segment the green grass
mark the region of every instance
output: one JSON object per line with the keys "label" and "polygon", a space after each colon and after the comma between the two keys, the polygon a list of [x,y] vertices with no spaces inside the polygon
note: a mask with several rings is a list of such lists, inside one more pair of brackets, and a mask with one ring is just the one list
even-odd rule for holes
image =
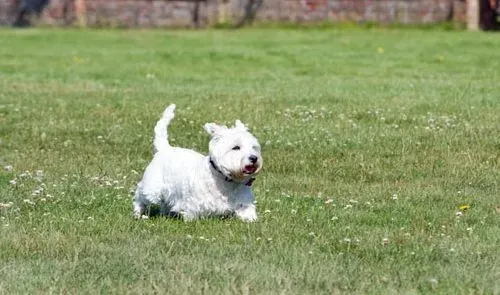
{"label": "green grass", "polygon": [[[0,166],[13,165],[12,171],[0,170],[0,294],[68,293],[275,294],[392,294],[425,293],[452,294],[500,294],[500,39],[498,35],[439,30],[332,29],[328,30],[252,29],[237,31],[145,31],[0,30]],[[233,220],[204,220],[190,223],[164,218],[136,221],[131,218],[131,191],[151,158],[152,129],[164,107],[173,102],[178,105],[177,115],[169,130],[174,144],[207,152],[208,137],[201,127],[206,122],[231,123],[237,118],[248,124],[262,144],[265,168],[254,184],[260,221],[252,225]],[[470,209],[457,217],[458,206],[469,203]]]}

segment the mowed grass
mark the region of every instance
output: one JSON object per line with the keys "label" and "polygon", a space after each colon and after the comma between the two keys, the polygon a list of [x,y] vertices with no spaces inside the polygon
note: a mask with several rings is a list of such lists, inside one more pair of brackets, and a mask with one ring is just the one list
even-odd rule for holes
{"label": "mowed grass", "polygon": [[[500,35],[478,33],[410,30],[326,30],[249,29],[238,31],[146,31],[3,30],[0,34],[0,293],[218,294],[390,294],[427,293],[450,294],[500,294]],[[259,222],[249,225],[236,220],[203,220],[190,223],[164,218],[135,221],[131,218],[131,192],[151,158],[153,125],[170,102],[179,106],[170,130],[172,144],[207,152],[208,136],[201,127],[205,122],[232,124],[236,118],[246,122],[262,143],[265,168],[253,186],[258,204]]]}

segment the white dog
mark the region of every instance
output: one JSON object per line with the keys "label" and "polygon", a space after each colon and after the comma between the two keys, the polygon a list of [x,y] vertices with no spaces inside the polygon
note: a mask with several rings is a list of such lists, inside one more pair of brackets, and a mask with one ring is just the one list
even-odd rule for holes
{"label": "white dog", "polygon": [[257,217],[253,194],[250,188],[255,176],[260,172],[263,162],[258,141],[238,119],[232,129],[212,123],[205,124],[204,128],[211,136],[209,147],[209,155],[205,156],[192,150],[169,146],[167,129],[170,122],[174,117],[175,105],[171,104],[164,112],[162,117],[155,126],[154,148],[155,152],[153,159],[146,169],[143,177],[137,187],[133,201],[133,213],[136,218],[141,218],[150,204],[160,205],[161,214],[179,216],[186,220],[215,216],[222,216],[235,215],[240,219],[247,222],[257,221]]}

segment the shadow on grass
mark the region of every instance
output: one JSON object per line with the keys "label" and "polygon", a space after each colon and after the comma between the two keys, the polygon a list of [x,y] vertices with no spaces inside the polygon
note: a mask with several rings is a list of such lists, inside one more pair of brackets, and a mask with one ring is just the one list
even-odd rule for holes
{"label": "shadow on grass", "polygon": [[[170,211],[169,212],[165,214],[161,212],[160,206],[154,205],[149,205],[145,213],[145,215],[149,218],[166,218],[176,220],[184,221],[182,214],[178,212]],[[230,213],[223,215],[213,215],[205,217],[198,219],[211,220],[227,220],[232,219],[234,218],[234,214]]]}

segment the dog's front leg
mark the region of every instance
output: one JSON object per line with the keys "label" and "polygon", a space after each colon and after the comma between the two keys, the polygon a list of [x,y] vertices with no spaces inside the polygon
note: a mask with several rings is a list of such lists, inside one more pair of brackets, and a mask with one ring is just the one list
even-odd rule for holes
{"label": "dog's front leg", "polygon": [[254,204],[241,204],[235,211],[235,215],[241,220],[245,222],[253,222],[257,221],[258,217],[257,218],[256,208]]}

